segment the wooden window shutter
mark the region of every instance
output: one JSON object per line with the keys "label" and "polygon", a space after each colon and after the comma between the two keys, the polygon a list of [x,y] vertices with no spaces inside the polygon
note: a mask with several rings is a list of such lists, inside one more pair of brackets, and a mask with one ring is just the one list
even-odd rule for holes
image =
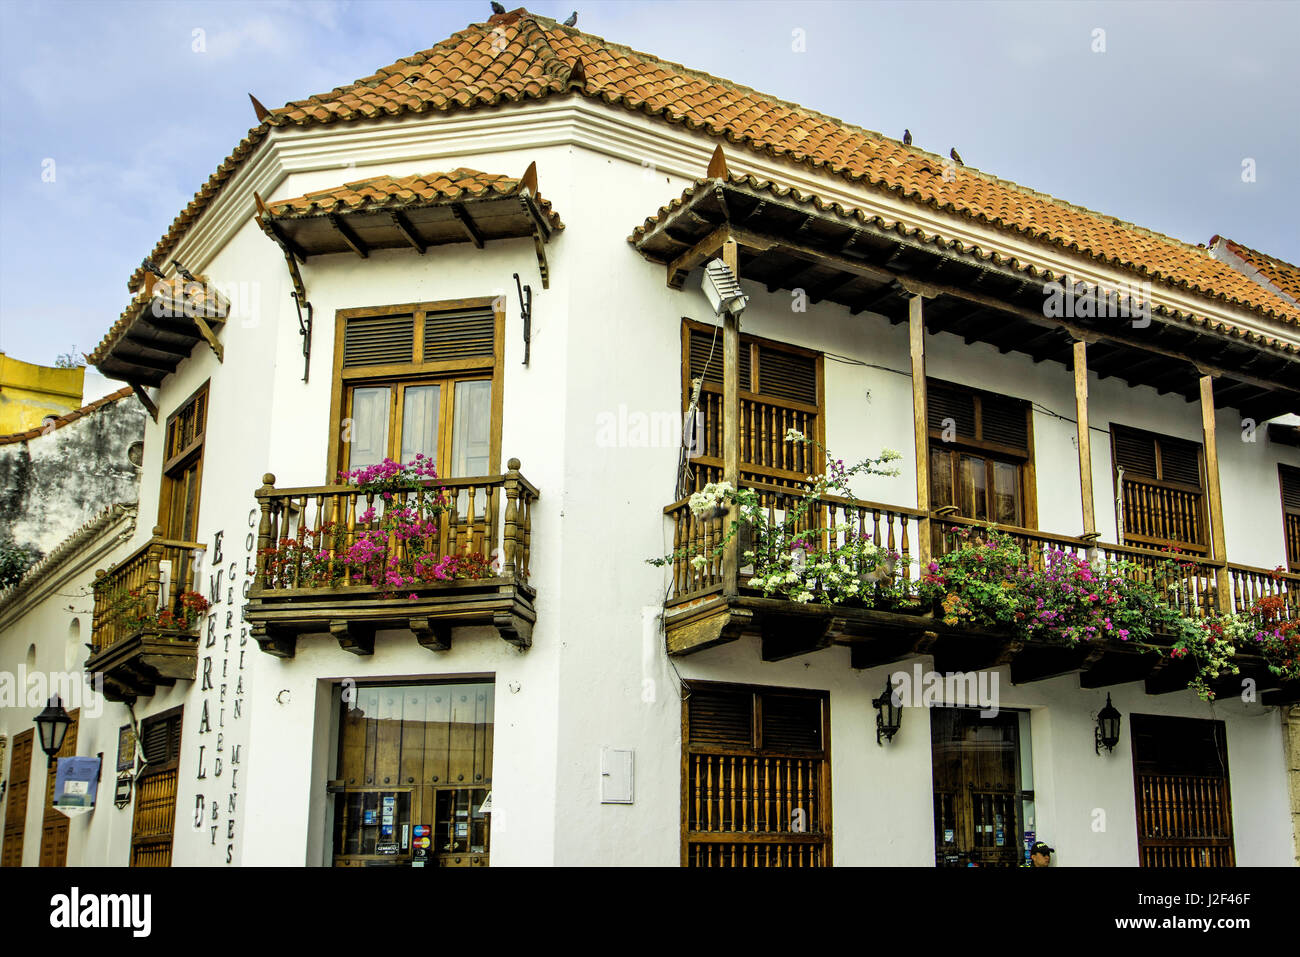
{"label": "wooden window shutter", "polygon": [[1171,438],[1162,438],[1158,440],[1161,456],[1161,480],[1201,488],[1199,444]]}
{"label": "wooden window shutter", "polygon": [[1158,478],[1157,474],[1155,444],[1153,436],[1119,426],[1113,426],[1116,466],[1124,469],[1128,474],[1154,480]]}
{"label": "wooden window shutter", "polygon": [[993,395],[981,396],[980,412],[981,440],[990,442],[1027,452],[1029,443],[1026,402]]}
{"label": "wooden window shutter", "polygon": [[[690,379],[703,378],[705,383],[721,388],[723,373],[723,347],[721,330],[717,331],[716,341],[713,333],[699,330],[691,330],[689,344],[689,375]],[[742,336],[738,363],[740,390],[751,391],[751,348],[749,339]]]}
{"label": "wooden window shutter", "polygon": [[976,439],[974,397],[971,392],[937,384],[927,383],[927,403],[929,428],[934,431],[941,432],[945,429],[945,420],[951,418],[954,422],[957,436],[972,439]]}
{"label": "wooden window shutter", "polygon": [[360,366],[411,363],[414,358],[414,315],[384,316],[353,317],[347,320],[344,336],[344,350],[343,367],[348,368]]}
{"label": "wooden window shutter", "polygon": [[176,761],[179,757],[180,745],[181,715],[176,714],[165,717],[144,720],[141,731],[141,748],[147,767],[154,767]]}
{"label": "wooden window shutter", "polygon": [[697,744],[701,743],[748,748],[752,746],[752,728],[753,696],[750,692],[707,689],[692,690],[688,702],[690,743]]}
{"label": "wooden window shutter", "polygon": [[492,357],[495,353],[495,314],[489,309],[475,309],[427,313],[424,323],[424,361],[428,362],[477,357]]}
{"label": "wooden window shutter", "polygon": [[1292,468],[1285,466],[1280,466],[1280,477],[1284,509],[1288,511],[1300,511],[1300,469]]}
{"label": "wooden window shutter", "polygon": [[821,700],[814,697],[764,694],[762,698],[762,743],[764,748],[785,751],[821,751],[823,747]]}
{"label": "wooden window shutter", "polygon": [[[759,372],[758,393],[813,405],[817,405],[817,386],[816,361],[811,357],[759,346]],[[745,362],[741,362],[741,379],[744,384],[748,371]],[[748,356],[748,351],[742,348],[742,356]]]}

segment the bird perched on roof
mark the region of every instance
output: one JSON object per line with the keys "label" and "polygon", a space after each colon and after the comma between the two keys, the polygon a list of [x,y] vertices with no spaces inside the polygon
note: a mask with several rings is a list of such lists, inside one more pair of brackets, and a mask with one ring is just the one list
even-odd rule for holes
{"label": "bird perched on roof", "polygon": [[173,259],[171,263],[176,267],[178,274],[188,281],[193,282],[197,281],[196,277],[187,270],[179,260]]}
{"label": "bird perched on roof", "polygon": [[158,266],[149,259],[146,258],[142,260],[141,266],[150,273],[160,279],[166,279],[165,274],[160,270]]}
{"label": "bird perched on roof", "polygon": [[912,134],[910,133],[910,129],[905,129],[904,133],[903,140],[904,145],[912,145]]}
{"label": "bird perched on roof", "polygon": [[506,8],[496,0],[492,0],[491,4],[490,4],[493,14],[502,14],[506,13]]}
{"label": "bird perched on roof", "polygon": [[568,18],[563,21],[563,25],[570,27],[576,26],[578,15],[577,11],[573,11]]}
{"label": "bird perched on roof", "polygon": [[959,165],[964,165],[964,164],[960,155],[954,147],[950,149],[950,157]]}

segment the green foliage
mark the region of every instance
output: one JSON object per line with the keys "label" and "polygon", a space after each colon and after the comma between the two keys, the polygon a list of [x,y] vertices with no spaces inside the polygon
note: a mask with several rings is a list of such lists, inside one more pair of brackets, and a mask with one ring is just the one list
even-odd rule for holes
{"label": "green foliage", "polygon": [[0,588],[7,588],[16,585],[29,568],[44,557],[42,552],[34,546],[15,542],[11,535],[7,534],[0,540]]}

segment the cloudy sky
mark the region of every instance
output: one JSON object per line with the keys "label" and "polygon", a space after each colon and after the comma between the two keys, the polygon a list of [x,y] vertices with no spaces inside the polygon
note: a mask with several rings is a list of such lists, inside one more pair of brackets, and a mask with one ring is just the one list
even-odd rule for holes
{"label": "cloudy sky", "polygon": [[[1300,264],[1300,72],[1294,46],[1300,31],[1300,2],[1098,3],[672,2],[533,0],[532,11],[562,19],[579,3],[580,28],[893,136],[910,127],[917,145],[944,155],[954,144],[969,165],[1195,244],[1218,233]],[[23,360],[50,364],[59,353],[90,351],[127,304],[126,280],[187,202],[254,122],[248,91],[271,107],[348,83],[490,15],[489,2],[365,0],[350,2],[80,2],[0,0],[0,349]],[[1246,160],[1254,160],[1255,182],[1242,181]]]}

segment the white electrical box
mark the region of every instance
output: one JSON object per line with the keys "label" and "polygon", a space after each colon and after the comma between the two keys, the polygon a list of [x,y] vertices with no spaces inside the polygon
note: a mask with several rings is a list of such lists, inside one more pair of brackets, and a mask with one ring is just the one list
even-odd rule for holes
{"label": "white electrical box", "polygon": [[607,804],[633,804],[634,788],[634,751],[627,749],[601,748],[601,802]]}

